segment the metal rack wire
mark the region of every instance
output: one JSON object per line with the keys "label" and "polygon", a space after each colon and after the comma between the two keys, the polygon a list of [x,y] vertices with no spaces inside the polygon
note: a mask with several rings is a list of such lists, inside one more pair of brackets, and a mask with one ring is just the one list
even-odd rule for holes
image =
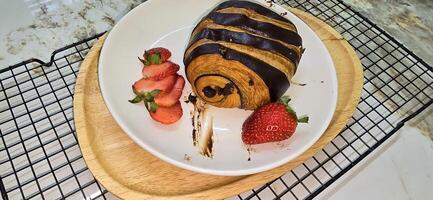
{"label": "metal rack wire", "polygon": [[[75,133],[72,104],[75,81],[81,62],[92,45],[100,35],[78,42],[55,51],[50,62],[46,63],[37,59],[31,59],[9,67],[0,71],[0,190],[2,199],[84,199],[115,199],[113,195],[108,192],[95,180],[86,166],[80,152]],[[240,194],[230,199],[312,199],[363,159],[390,137],[408,121],[433,103],[433,69],[392,37],[367,19],[338,0],[295,1],[291,0],[277,2],[304,10],[320,18],[332,26],[343,35],[356,50],[364,66],[365,83],[360,103],[356,112],[343,131],[328,145],[311,159],[279,178],[256,189]]]}

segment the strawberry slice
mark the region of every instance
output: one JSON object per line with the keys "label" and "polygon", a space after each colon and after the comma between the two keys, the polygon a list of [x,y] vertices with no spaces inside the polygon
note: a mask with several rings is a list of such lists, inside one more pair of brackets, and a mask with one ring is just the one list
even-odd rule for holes
{"label": "strawberry slice", "polygon": [[180,67],[176,64],[169,61],[168,61],[161,64],[154,64],[147,66],[145,65],[142,70],[143,77],[146,78],[153,80],[160,80],[166,77],[174,74],[178,71]]}
{"label": "strawberry slice", "polygon": [[145,52],[143,56],[145,57],[143,58],[148,58],[150,56],[154,54],[159,54],[161,62],[165,62],[166,61],[171,57],[171,53],[168,49],[161,47],[155,47],[157,48],[153,48],[146,51]]}
{"label": "strawberry slice", "polygon": [[155,90],[159,90],[162,93],[166,93],[170,91],[173,87],[177,79],[178,75],[171,75],[166,77],[161,80],[157,81],[143,78],[135,82],[132,87],[135,94],[141,94],[146,92],[150,92]]}
{"label": "strawberry slice", "polygon": [[170,124],[174,123],[180,119],[182,117],[183,113],[180,101],[177,101],[173,106],[169,107],[158,107],[155,112],[149,112],[151,117],[156,121],[157,121],[163,124]]}
{"label": "strawberry slice", "polygon": [[175,105],[179,100],[182,94],[183,89],[185,85],[185,80],[182,76],[178,76],[178,77],[171,91],[164,95],[164,94],[157,95],[154,99],[155,103],[159,106],[168,107]]}

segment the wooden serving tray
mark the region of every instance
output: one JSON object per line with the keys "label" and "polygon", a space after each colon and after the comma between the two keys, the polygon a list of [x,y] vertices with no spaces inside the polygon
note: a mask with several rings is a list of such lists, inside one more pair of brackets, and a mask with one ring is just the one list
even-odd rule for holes
{"label": "wooden serving tray", "polygon": [[336,111],[330,124],[326,131],[312,147],[296,159],[277,168],[253,175],[236,177],[213,176],[196,173],[179,168],[160,160],[144,150],[132,141],[117,124],[106,107],[103,100],[98,83],[97,69],[99,53],[103,43],[105,36],[100,39],[93,47],[81,65],[80,71],[75,88],[74,105],[74,116],[77,135],[83,156],[89,168],[98,181],[113,194],[124,199],[219,199],[231,196],[256,187],[277,178],[310,158],[327,144],[340,132],[352,115],[359,101],[363,84],[363,73],[361,63],[351,46],[333,29],[325,23],[311,15],[292,8],[288,9],[298,16],[314,30],[325,44],[331,55],[336,68],[338,81],[338,99]]}

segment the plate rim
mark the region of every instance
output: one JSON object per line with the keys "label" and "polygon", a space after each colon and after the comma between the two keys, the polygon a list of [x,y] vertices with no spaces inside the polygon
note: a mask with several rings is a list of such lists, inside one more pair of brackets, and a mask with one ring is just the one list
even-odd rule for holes
{"label": "plate rim", "polygon": [[[310,140],[302,146],[304,148],[299,148],[290,156],[283,157],[282,159],[259,166],[241,170],[221,170],[198,167],[190,164],[173,159],[148,145],[144,142],[140,140],[126,124],[122,118],[115,110],[109,102],[107,95],[104,91],[108,89],[104,87],[102,73],[98,73],[98,81],[100,88],[101,95],[106,106],[114,119],[122,130],[137,144],[142,148],[160,159],[181,168],[200,173],[213,175],[226,176],[238,176],[249,175],[258,173],[276,168],[296,158],[301,155],[314,145],[325,132],[334,116],[337,105],[338,95],[338,81],[334,61],[333,61],[330,53],[323,42],[317,34],[312,30],[310,26],[297,16],[287,9],[278,4],[274,4],[279,10],[283,10],[289,13],[293,17],[302,22],[305,26],[319,42],[320,45],[325,49],[328,60],[332,66],[330,69],[332,77],[331,76],[333,94],[332,99],[331,112],[328,113],[325,121],[321,126],[318,132],[321,132],[317,136]],[[146,6],[153,0],[149,0],[142,3],[130,11],[118,21],[111,31],[109,31],[101,49],[98,60],[98,72],[100,72],[102,67],[100,66],[104,66],[104,56],[109,42],[115,31],[118,31],[118,25],[135,13],[144,8],[141,7]],[[263,0],[253,0],[253,2],[263,5]]]}

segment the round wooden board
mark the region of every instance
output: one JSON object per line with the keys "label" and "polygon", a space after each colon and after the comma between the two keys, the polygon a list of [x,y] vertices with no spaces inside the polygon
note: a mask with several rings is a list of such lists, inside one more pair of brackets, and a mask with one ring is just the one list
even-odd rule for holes
{"label": "round wooden board", "polygon": [[105,105],[99,89],[97,72],[98,58],[105,36],[100,39],[93,47],[81,65],[80,71],[75,88],[74,105],[74,116],[76,129],[81,150],[88,167],[99,182],[116,196],[125,199],[220,199],[231,196],[256,187],[277,178],[310,158],[327,144],[340,132],[352,115],[359,101],[363,84],[363,73],[361,64],[353,49],[336,31],[320,20],[306,13],[292,8],[287,8],[298,16],[314,30],[325,44],[331,55],[336,67],[338,82],[338,98],[337,107],[330,125],[326,131],[316,143],[306,152],[294,160],[280,167],[254,175],[235,177],[213,176],[196,173],[178,168],[155,157],[134,143],[121,129],[112,117]]}

